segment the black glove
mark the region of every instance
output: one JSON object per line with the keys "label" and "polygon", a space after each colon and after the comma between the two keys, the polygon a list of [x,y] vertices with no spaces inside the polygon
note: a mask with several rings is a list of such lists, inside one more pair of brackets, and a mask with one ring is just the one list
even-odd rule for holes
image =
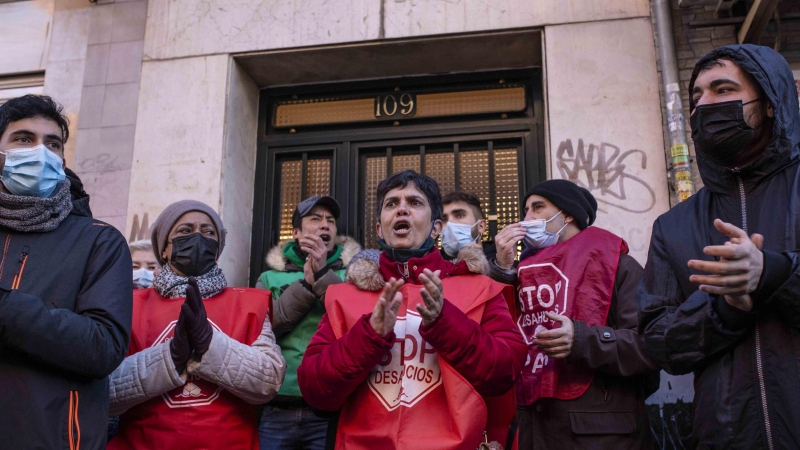
{"label": "black glove", "polygon": [[179,373],[183,373],[190,358],[192,351],[189,340],[187,322],[184,317],[183,310],[189,306],[185,302],[181,309],[181,313],[176,324],[173,337],[170,341],[170,351],[172,359],[176,369]]}
{"label": "black glove", "polygon": [[208,321],[206,312],[201,294],[195,278],[189,276],[188,281],[189,284],[186,290],[186,302],[182,310],[187,320],[187,325],[189,341],[194,351],[194,359],[200,361],[204,354],[209,348],[213,333],[212,327]]}

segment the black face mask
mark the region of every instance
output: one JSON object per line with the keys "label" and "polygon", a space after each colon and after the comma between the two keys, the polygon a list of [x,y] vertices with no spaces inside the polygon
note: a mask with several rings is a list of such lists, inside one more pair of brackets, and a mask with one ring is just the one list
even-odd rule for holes
{"label": "black face mask", "polygon": [[746,103],[738,100],[697,106],[695,112],[690,118],[693,139],[697,152],[705,154],[711,161],[724,166],[729,166],[753,140],[757,132],[745,122],[743,106],[761,99],[756,99]]}
{"label": "black face mask", "polygon": [[200,233],[194,233],[187,236],[176,237],[172,239],[172,253],[169,262],[176,269],[187,276],[199,276],[204,274],[211,270],[216,264],[216,258],[219,247],[218,241],[201,235]]}

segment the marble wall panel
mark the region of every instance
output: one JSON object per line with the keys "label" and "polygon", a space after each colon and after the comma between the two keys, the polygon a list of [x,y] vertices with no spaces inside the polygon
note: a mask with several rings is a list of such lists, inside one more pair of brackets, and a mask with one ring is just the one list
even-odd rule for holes
{"label": "marble wall panel", "polygon": [[220,264],[232,285],[244,286],[248,283],[250,259],[253,207],[258,119],[258,107],[259,89],[249,76],[231,59],[227,111],[225,129],[225,148],[221,187],[222,195],[221,215],[228,232],[226,248],[221,258]]}
{"label": "marble wall panel", "polygon": [[[65,159],[68,167],[74,167],[75,157],[79,132],[78,125],[80,117],[82,90],[85,69],[91,8],[91,4],[74,0],[55,0],[48,48],[43,93],[52,97],[64,106],[63,110],[70,123],[70,137],[65,144]],[[5,64],[0,63],[0,68]]]}
{"label": "marble wall panel", "polygon": [[644,265],[654,220],[669,208],[668,192],[654,45],[650,20],[644,18],[545,27],[547,86],[550,153],[550,167],[553,178],[566,178],[577,182],[590,190],[598,200],[599,210],[596,224],[624,238],[630,247],[630,254]]}
{"label": "marble wall panel", "polygon": [[80,117],[82,88],[85,60],[80,58],[76,60],[49,62],[45,77],[43,93],[51,96],[64,106],[64,112],[69,121],[70,137],[65,144],[65,158],[68,167],[73,167],[77,140],[79,134],[78,125]]}
{"label": "marble wall panel", "polygon": [[131,175],[131,170],[119,170],[112,171],[85,173],[81,174],[81,178],[83,182],[86,192],[90,194],[90,206],[94,217],[106,217],[121,216],[127,213],[127,201]]}
{"label": "marble wall panel", "polygon": [[134,145],[126,230],[130,232],[135,215],[140,218],[147,212],[151,223],[165,207],[178,200],[191,199],[202,201],[219,211],[221,204],[221,176],[224,159],[224,133],[227,101],[228,55],[217,55],[164,61],[147,61],[143,63]]}
{"label": "marble wall panel", "polygon": [[0,75],[40,71],[45,69],[47,60],[47,54],[54,9],[54,0],[33,0],[28,1],[4,3],[0,4],[0,69]]}
{"label": "marble wall panel", "polygon": [[596,21],[645,16],[649,15],[649,2],[645,0],[524,0],[451,0],[447,1],[427,0],[395,0],[385,2],[385,19],[384,26],[386,38],[393,38],[479,31]]}
{"label": "marble wall panel", "polygon": [[198,2],[193,0],[151,0],[148,9],[144,54],[146,59],[159,59],[219,53],[228,53],[373,40],[379,38],[381,0],[303,0],[281,1],[241,0],[234,2],[219,0]]}

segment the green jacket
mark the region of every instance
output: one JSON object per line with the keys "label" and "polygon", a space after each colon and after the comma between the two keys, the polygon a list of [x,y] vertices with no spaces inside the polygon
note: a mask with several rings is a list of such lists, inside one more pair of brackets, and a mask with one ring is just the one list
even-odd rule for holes
{"label": "green jacket", "polygon": [[261,274],[255,287],[272,290],[273,303],[273,320],[272,327],[287,364],[285,379],[278,395],[291,396],[301,396],[297,381],[297,370],[302,360],[306,347],[313,336],[324,313],[324,296],[328,286],[343,282],[346,268],[353,256],[362,249],[352,238],[339,236],[335,250],[327,261],[329,270],[311,285],[311,291],[302,281],[304,277],[303,266],[306,262],[295,253],[296,241],[283,242],[269,251],[266,260],[269,270]]}

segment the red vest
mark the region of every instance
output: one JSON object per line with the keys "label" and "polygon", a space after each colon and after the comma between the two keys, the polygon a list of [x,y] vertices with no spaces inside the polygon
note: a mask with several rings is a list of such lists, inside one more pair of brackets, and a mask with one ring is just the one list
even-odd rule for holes
{"label": "red vest", "polygon": [[540,330],[556,328],[560,326],[545,317],[545,312],[552,312],[585,322],[590,326],[600,326],[605,325],[611,302],[620,253],[627,253],[628,247],[620,237],[599,228],[589,227],[567,241],[544,249],[520,262],[518,268],[520,286],[518,291],[519,305],[518,324],[524,338],[529,345],[528,359],[517,382],[517,404],[528,405],[543,397],[567,400],[580,397],[592,383],[595,371],[549,358],[530,342]]}
{"label": "red vest", "polygon": [[[185,385],[133,407],[121,416],[119,434],[108,443],[107,449],[117,450],[138,449],[147,450],[162,449],[255,450],[259,449],[257,427],[256,406],[248,404],[216,384],[190,375]],[[259,337],[266,317],[270,295],[270,291],[245,288],[226,288],[219,294],[203,301],[212,327],[249,346]],[[157,344],[169,341],[172,337],[184,298],[169,299],[162,297],[153,289],[134,290],[132,335],[129,356]]]}
{"label": "red vest", "polygon": [[[490,439],[505,443],[511,418],[515,415],[512,390],[508,395],[492,399],[489,405],[460,374],[437,355],[435,349],[420,337],[421,318],[415,308],[418,303],[424,304],[420,294],[421,285],[406,284],[400,289],[403,299],[395,329],[396,340],[391,352],[369,374],[366,381],[354,392],[341,411],[336,440],[336,449],[415,449],[465,449],[474,450],[483,439],[483,431],[488,431]],[[480,323],[486,303],[501,293],[513,303],[513,290],[481,275],[465,275],[442,280],[445,297],[471,319]],[[381,292],[362,291],[347,282],[329,287],[326,296],[326,309],[335,337],[340,338],[365,314],[371,313]],[[494,405],[502,405],[504,409],[493,411]]]}

